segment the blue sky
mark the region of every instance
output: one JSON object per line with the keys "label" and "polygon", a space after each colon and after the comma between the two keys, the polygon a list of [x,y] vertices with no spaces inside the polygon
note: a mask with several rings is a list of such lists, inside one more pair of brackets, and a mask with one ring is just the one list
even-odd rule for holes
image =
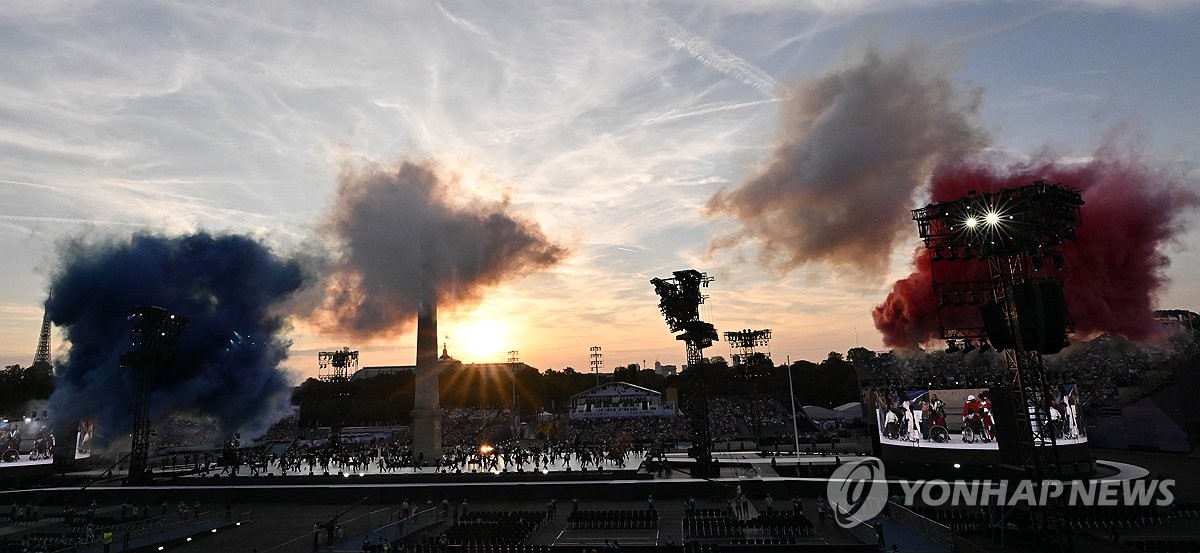
{"label": "blue sky", "polygon": [[[815,359],[856,346],[882,348],[869,313],[907,269],[916,230],[879,254],[888,258],[886,274],[867,274],[815,261],[783,274],[759,265],[754,241],[710,253],[712,237],[739,229],[733,220],[708,215],[704,206],[716,191],[742,183],[769,158],[779,134],[780,97],[788,87],[839,69],[871,43],[888,52],[919,44],[964,88],[983,90],[977,121],[995,151],[1016,160],[1046,148],[1067,159],[1087,157],[1115,127],[1149,166],[1180,174],[1199,189],[1200,2],[1111,0],[1061,2],[728,0],[709,2],[409,2],[204,4],[169,6],[137,2],[37,2],[0,10],[0,260],[0,364],[31,362],[46,288],[55,266],[56,243],[68,236],[125,236],[138,231],[177,233],[202,229],[255,235],[285,254],[312,248],[344,162],[432,159],[457,173],[467,196],[510,200],[513,212],[539,223],[546,234],[573,251],[554,269],[505,283],[480,304],[442,312],[451,352],[469,361],[500,360],[512,349],[538,368],[587,367],[589,345],[602,345],[608,365],[647,361],[680,362],[684,354],[659,317],[649,278],[692,266],[716,276],[705,313],[721,330],[773,327],[773,356]],[[320,334],[296,320],[291,367],[299,374],[315,372],[315,351],[346,345],[362,350],[364,364],[410,363],[412,338],[367,342]],[[1198,233],[1192,213],[1178,241],[1163,250],[1172,260],[1160,307],[1200,309]],[[503,335],[487,348],[480,334]],[[723,342],[709,353],[728,355]]]}

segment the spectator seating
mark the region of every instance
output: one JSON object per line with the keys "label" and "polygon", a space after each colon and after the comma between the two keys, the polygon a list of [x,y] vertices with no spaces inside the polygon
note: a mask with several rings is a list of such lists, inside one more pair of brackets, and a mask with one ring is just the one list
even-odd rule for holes
{"label": "spectator seating", "polygon": [[1137,551],[1149,553],[1196,553],[1200,552],[1200,540],[1194,539],[1140,539],[1138,540],[1123,540],[1122,544]]}
{"label": "spectator seating", "polygon": [[545,520],[546,513],[541,511],[490,512],[481,511],[472,513],[459,519],[458,523],[447,529],[446,534],[449,543],[456,545],[481,546],[504,545],[524,545]]}
{"label": "spectator seating", "polygon": [[613,510],[589,511],[579,510],[571,513],[567,519],[568,527],[575,529],[658,529],[658,515],[656,510]]}

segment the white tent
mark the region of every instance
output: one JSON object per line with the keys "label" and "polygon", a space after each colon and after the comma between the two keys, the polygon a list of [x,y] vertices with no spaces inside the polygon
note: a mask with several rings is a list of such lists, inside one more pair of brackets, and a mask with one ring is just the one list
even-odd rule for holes
{"label": "white tent", "polygon": [[841,419],[843,415],[837,411],[828,408],[817,406],[810,405],[802,407],[809,419],[820,420]]}
{"label": "white tent", "polygon": [[839,414],[838,418],[851,420],[863,418],[862,405],[860,402],[849,402],[836,407],[832,410]]}

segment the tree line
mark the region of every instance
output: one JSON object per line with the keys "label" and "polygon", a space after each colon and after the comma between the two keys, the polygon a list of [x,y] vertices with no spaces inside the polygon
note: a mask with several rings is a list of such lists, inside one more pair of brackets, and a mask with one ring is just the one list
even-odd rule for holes
{"label": "tree line", "polygon": [[0,373],[0,414],[6,419],[17,419],[27,415],[22,413],[31,401],[48,399],[54,388],[53,375],[51,367],[47,365],[36,365],[26,368],[15,364],[6,366]]}
{"label": "tree line", "polygon": [[[513,370],[503,365],[465,365],[457,361],[443,363],[439,370],[440,405],[446,409],[469,408],[505,410],[512,409],[515,391],[517,411],[526,418],[544,411],[554,413],[564,410],[569,404],[571,396],[608,382],[624,382],[664,393],[673,387],[681,398],[693,393],[697,376],[703,379],[710,396],[749,395],[771,396],[786,401],[788,386],[788,366],[771,364],[769,360],[754,364],[730,365],[722,356],[707,359],[702,370],[686,370],[677,375],[661,375],[636,363],[618,367],[611,373],[593,374],[572,369],[539,371],[521,363]],[[299,424],[306,427],[325,426],[336,419],[347,425],[406,424],[411,422],[415,384],[414,372],[406,371],[338,383],[309,378],[295,389],[293,403],[299,406]],[[832,352],[820,363],[797,361],[790,366],[799,405],[835,406],[860,399],[854,365],[840,353]]]}

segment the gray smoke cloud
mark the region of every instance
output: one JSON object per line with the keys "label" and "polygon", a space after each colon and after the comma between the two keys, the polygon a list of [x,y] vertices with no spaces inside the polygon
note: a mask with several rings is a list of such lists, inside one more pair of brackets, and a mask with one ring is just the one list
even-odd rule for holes
{"label": "gray smoke cloud", "polygon": [[713,250],[734,246],[753,239],[761,243],[761,263],[786,272],[815,260],[877,272],[883,268],[898,232],[911,226],[909,211],[914,193],[938,164],[957,161],[980,150],[987,141],[975,122],[981,98],[980,90],[967,90],[952,81],[951,68],[916,46],[891,54],[872,46],[852,64],[826,75],[794,85],[782,103],[779,141],[768,163],[739,186],[717,192],[707,204],[710,214],[733,216],[742,224],[740,231],[716,237],[710,245]]}
{"label": "gray smoke cloud", "polygon": [[332,332],[368,337],[392,333],[411,325],[423,298],[433,294],[441,305],[459,305],[477,301],[486,288],[511,278],[554,265],[567,255],[566,249],[548,240],[538,225],[510,214],[507,202],[454,201],[455,181],[432,162],[403,161],[392,168],[376,165],[345,167],[339,176],[338,194],[327,224],[340,246],[340,255],[329,271],[325,300],[314,317],[320,326]]}

